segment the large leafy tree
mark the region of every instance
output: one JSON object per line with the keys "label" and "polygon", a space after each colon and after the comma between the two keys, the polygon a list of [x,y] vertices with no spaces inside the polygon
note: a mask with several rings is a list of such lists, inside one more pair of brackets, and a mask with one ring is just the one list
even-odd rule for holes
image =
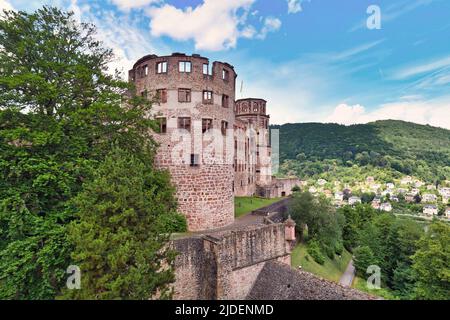
{"label": "large leafy tree", "polygon": [[145,117],[151,107],[150,102],[128,93],[132,92],[128,85],[115,74],[108,73],[107,65],[114,58],[111,50],[107,49],[96,39],[94,26],[77,22],[72,13],[67,13],[51,7],[45,7],[32,13],[6,11],[0,21],[0,260],[0,298],[33,299],[44,299],[53,298],[65,284],[66,269],[70,264],[70,256],[73,246],[67,238],[67,224],[74,219],[77,209],[70,200],[82,190],[83,183],[91,179],[95,170],[109,152],[112,144],[132,154],[141,161],[151,162],[156,146],[148,134],[154,124]]}
{"label": "large leafy tree", "polygon": [[441,299],[445,300],[449,298],[450,294],[450,248],[449,244],[450,238],[450,228],[448,224],[441,222],[433,222],[424,236],[418,241],[418,249],[412,257],[413,263],[413,269],[417,277],[415,292],[416,297],[420,299]]}

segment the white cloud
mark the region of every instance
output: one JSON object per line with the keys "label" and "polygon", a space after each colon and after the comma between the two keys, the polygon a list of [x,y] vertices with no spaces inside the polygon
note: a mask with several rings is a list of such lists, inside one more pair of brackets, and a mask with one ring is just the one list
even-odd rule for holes
{"label": "white cloud", "polygon": [[301,5],[300,0],[287,0],[288,6],[288,13],[296,13],[302,11],[302,9]]}
{"label": "white cloud", "polygon": [[133,19],[128,14],[119,14],[111,10],[105,10],[96,15],[93,12],[93,8],[87,4],[80,5],[77,0],[71,0],[67,5],[67,9],[74,12],[76,20],[93,23],[97,28],[97,38],[105,44],[105,46],[112,49],[116,58],[109,66],[111,73],[116,69],[120,71],[123,77],[127,78],[127,72],[138,59],[147,54],[152,53],[159,54],[170,51],[165,46],[158,43],[145,32],[138,25],[141,21]]}
{"label": "white cloud", "polygon": [[282,24],[280,19],[272,17],[266,17],[264,20],[264,24],[260,32],[256,36],[257,39],[261,39],[261,40],[265,39],[268,33],[273,32],[274,32],[280,29],[281,25]]}
{"label": "white cloud", "polygon": [[179,41],[194,40],[196,49],[201,50],[205,50],[216,51],[235,47],[239,36],[250,36],[250,28],[243,33],[239,30],[245,22],[249,9],[255,0],[204,0],[203,3],[193,8],[179,9],[172,5],[166,4],[161,7],[154,7],[146,10],[151,19],[150,26],[152,36],[158,37],[165,35]]}
{"label": "white cloud", "polygon": [[[303,10],[302,6],[302,2],[306,1],[304,0],[287,0],[288,10],[288,14],[294,14],[302,11]],[[309,2],[311,1],[309,0],[308,0]]]}
{"label": "white cloud", "polygon": [[404,99],[407,97],[402,97],[401,101],[384,104],[372,111],[367,111],[366,108],[360,105],[353,105],[341,104],[336,107],[331,114],[325,120],[325,122],[337,123],[347,125],[372,122],[378,120],[400,120],[422,124],[428,124],[434,126],[450,129],[450,97],[446,97],[430,100],[417,100],[418,96],[411,100]]}
{"label": "white cloud", "polygon": [[6,0],[0,0],[0,11],[7,10],[12,10],[14,9],[12,5]]}
{"label": "white cloud", "polygon": [[144,7],[150,4],[157,3],[161,2],[161,0],[112,0],[112,2],[116,5],[122,10],[127,11],[131,9]]}

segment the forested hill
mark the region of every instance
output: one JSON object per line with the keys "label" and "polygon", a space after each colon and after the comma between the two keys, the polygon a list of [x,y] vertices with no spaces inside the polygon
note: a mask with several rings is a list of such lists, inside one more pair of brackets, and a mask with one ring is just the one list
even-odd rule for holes
{"label": "forested hill", "polygon": [[416,176],[430,182],[438,180],[450,179],[450,130],[401,121],[387,120],[365,124],[348,126],[333,124],[311,123],[286,124],[279,126],[272,126],[273,129],[280,129],[280,154],[281,172],[295,174],[302,178],[320,176],[324,177],[331,176],[345,178],[357,175],[365,176],[369,174],[374,175],[378,178],[387,180],[407,174]]}

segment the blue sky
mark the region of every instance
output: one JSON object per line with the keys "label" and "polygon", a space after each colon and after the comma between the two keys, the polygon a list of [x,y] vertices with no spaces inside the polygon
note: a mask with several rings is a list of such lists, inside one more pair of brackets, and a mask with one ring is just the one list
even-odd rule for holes
{"label": "blue sky", "polygon": [[[392,118],[450,128],[450,1],[446,0],[302,0],[133,0],[49,0],[45,1],[23,0],[0,0],[0,7],[31,11],[44,3],[58,6],[75,12],[78,19],[95,23],[99,30],[99,37],[116,52],[117,60],[112,66],[126,71],[140,56],[151,53],[162,55],[174,52],[199,53],[213,60],[226,61],[234,65],[238,73],[238,98],[249,96],[267,99],[272,123],[301,122],[334,122],[346,124],[359,123]],[[369,16],[366,11],[369,5],[377,5],[381,10],[381,29],[369,30],[365,24]]]}

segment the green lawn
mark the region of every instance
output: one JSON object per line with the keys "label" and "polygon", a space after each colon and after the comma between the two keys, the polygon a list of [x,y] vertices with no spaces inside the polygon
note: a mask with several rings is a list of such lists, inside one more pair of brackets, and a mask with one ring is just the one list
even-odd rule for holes
{"label": "green lawn", "polygon": [[[305,243],[301,243],[296,246],[292,252],[291,259],[291,263],[292,267],[296,268],[300,265],[304,271],[310,272],[317,275],[321,277],[332,281],[339,282],[340,278],[345,271],[349,262],[351,259],[351,254],[345,249],[340,259],[336,254],[334,261],[326,257],[325,263],[321,265],[315,262],[313,258],[307,253],[307,247]],[[305,257],[308,256],[308,259]]]}
{"label": "green lawn", "polygon": [[245,214],[260,208],[267,206],[280,200],[282,198],[276,198],[270,199],[254,197],[235,197],[235,203],[234,201],[235,209],[235,217],[237,218]]}
{"label": "green lawn", "polygon": [[352,286],[353,288],[366,292],[375,296],[378,296],[389,300],[396,299],[394,295],[391,293],[389,289],[383,288],[376,290],[378,289],[372,289],[367,288],[366,281],[360,277],[356,276],[353,281]]}

